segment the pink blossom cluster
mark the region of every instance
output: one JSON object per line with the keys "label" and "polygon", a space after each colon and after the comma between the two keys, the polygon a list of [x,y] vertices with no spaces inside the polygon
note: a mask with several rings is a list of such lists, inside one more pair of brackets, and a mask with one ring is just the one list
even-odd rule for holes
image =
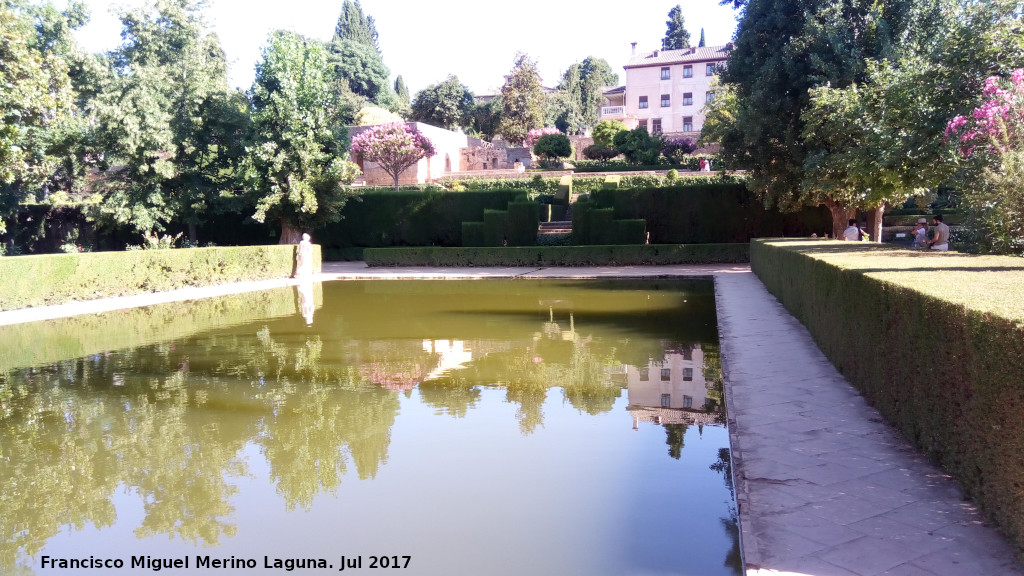
{"label": "pink blossom cluster", "polygon": [[359,134],[352,139],[351,150],[374,162],[381,157],[431,157],[436,154],[434,146],[428,138],[417,131],[411,129],[404,123],[398,122],[375,126]]}
{"label": "pink blossom cluster", "polygon": [[551,127],[546,127],[539,129],[533,129],[528,132],[525,142],[526,147],[532,149],[536,143],[542,136],[550,134],[559,134],[560,132],[557,128]]}
{"label": "pink blossom cluster", "polygon": [[1009,84],[1005,85],[999,77],[994,76],[987,78],[983,91],[984,101],[968,116],[957,116],[948,122],[945,132],[945,140],[955,137],[959,140],[959,151],[966,157],[974,153],[979,146],[997,155],[1024,144],[1024,69],[1017,69],[1011,75]]}

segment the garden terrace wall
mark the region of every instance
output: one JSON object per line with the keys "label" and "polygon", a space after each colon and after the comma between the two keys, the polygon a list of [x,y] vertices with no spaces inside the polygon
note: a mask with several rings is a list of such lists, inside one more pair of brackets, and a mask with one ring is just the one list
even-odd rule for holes
{"label": "garden terrace wall", "polygon": [[806,208],[796,213],[782,213],[776,210],[766,210],[761,202],[741,183],[709,183],[685,185],[629,187],[625,183],[618,189],[595,190],[590,195],[597,207],[614,208],[615,219],[646,219],[651,244],[747,242],[756,237],[799,236],[809,237],[813,232],[821,236],[832,231],[831,216],[825,207]]}
{"label": "garden terrace wall", "polygon": [[498,248],[465,247],[457,248],[431,247],[365,249],[364,256],[368,266],[478,266],[592,266],[615,265],[660,265],[726,263],[744,263],[749,261],[749,244],[665,245],[565,246],[502,247]]}
{"label": "garden terrace wall", "polygon": [[1018,258],[902,250],[872,244],[806,240],[754,240],[751,245],[751,269],[788,310],[803,323],[832,362],[890,422],[899,428],[916,446],[958,479],[969,498],[1024,551],[1024,261]]}
{"label": "garden terrace wall", "polygon": [[[0,274],[5,280],[0,286],[0,311],[85,300],[224,283],[290,277],[293,273],[297,245],[275,245],[271,246],[228,247],[39,255],[0,258]],[[321,267],[320,246],[314,246],[313,267],[317,273]]]}

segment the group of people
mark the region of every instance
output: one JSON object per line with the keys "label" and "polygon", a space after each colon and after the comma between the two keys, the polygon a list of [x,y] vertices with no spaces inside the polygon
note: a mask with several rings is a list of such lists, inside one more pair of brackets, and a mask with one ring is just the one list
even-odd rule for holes
{"label": "group of people", "polygon": [[[944,251],[949,250],[949,243],[950,227],[944,223],[942,214],[933,215],[934,230],[930,239],[928,237],[928,227],[926,218],[919,218],[913,233],[913,240],[912,247],[917,248]],[[856,219],[849,219],[849,227],[843,232],[843,240],[852,241],[861,241],[868,237],[867,232],[860,228]]]}
{"label": "group of people", "polygon": [[949,243],[950,227],[943,222],[943,217],[940,213],[933,216],[934,229],[932,234],[932,238],[928,240],[928,231],[927,220],[923,217],[918,219],[917,224],[913,232],[914,236],[913,240],[912,247],[917,248],[945,251],[949,250]]}

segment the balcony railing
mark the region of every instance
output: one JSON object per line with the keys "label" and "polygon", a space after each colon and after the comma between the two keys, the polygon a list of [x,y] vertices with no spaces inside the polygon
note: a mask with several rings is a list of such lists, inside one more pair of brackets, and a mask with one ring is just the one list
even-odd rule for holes
{"label": "balcony railing", "polygon": [[607,107],[602,107],[600,110],[600,116],[625,116],[625,106],[609,106]]}

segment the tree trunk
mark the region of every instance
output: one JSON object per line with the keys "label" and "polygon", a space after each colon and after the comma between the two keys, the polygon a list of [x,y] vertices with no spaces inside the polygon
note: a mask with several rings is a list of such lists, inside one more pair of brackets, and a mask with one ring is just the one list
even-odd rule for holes
{"label": "tree trunk", "polygon": [[840,240],[843,236],[843,232],[848,226],[848,221],[856,216],[856,211],[852,209],[843,206],[833,200],[829,199],[824,202],[831,214],[832,218],[832,238]]}
{"label": "tree trunk", "polygon": [[281,235],[279,241],[279,245],[292,244],[297,244],[301,241],[302,233],[301,229],[294,226],[282,217],[280,221],[281,225]]}
{"label": "tree trunk", "polygon": [[187,223],[188,231],[188,236],[190,241],[194,244],[197,242],[197,228],[195,223]]}
{"label": "tree trunk", "polygon": [[399,191],[399,173],[396,172],[394,175],[394,189],[396,192]]}
{"label": "tree trunk", "polygon": [[870,240],[876,242],[881,242],[882,229],[884,209],[884,205],[883,205],[867,210],[867,230],[870,235]]}

